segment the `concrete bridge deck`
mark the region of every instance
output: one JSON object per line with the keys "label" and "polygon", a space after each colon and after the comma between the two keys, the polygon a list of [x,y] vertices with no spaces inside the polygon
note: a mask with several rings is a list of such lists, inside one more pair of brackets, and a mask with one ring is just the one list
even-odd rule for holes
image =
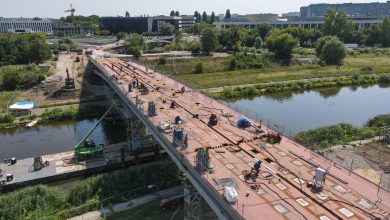
{"label": "concrete bridge deck", "polygon": [[[215,212],[219,218],[235,219],[239,216],[246,219],[366,219],[376,217],[384,219],[389,217],[390,209],[390,193],[377,185],[311,151],[286,137],[282,137],[281,144],[267,144],[259,133],[259,129],[266,133],[273,131],[257,122],[250,120],[256,126],[245,129],[238,128],[235,123],[243,115],[212,99],[187,87],[185,93],[177,93],[184,85],[172,79],[132,62],[126,62],[116,59],[90,59],[99,69],[101,75],[139,117],[142,122],[150,129],[157,140],[167,151],[170,156],[187,175],[190,180]],[[171,143],[173,139],[172,133],[164,133],[155,129],[159,122],[168,121],[173,125],[176,116],[180,116],[184,120],[180,126],[188,136],[188,147],[174,147]],[[318,164],[329,171],[323,193],[313,193],[305,184],[313,179],[314,169]],[[209,149],[212,165],[214,172],[200,173],[194,173],[196,150],[205,147]],[[222,199],[223,187],[227,184],[234,184],[239,196],[238,202],[234,204],[229,204]],[[259,177],[244,182],[243,171],[250,170],[256,160],[264,161]],[[138,89],[128,93],[128,85],[135,79],[147,86],[150,92],[143,96]],[[148,117],[147,110],[149,100],[156,102],[157,116]],[[211,114],[216,114],[218,118],[218,125],[210,128],[207,123]],[[170,105],[174,99],[178,107],[171,110]]]}

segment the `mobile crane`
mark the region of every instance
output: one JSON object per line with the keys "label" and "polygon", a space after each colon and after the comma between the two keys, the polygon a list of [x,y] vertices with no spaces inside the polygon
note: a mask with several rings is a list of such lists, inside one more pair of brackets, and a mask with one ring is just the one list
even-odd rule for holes
{"label": "mobile crane", "polygon": [[82,139],[75,147],[75,156],[76,160],[82,160],[87,158],[96,157],[101,157],[103,153],[104,146],[103,144],[97,145],[94,142],[90,137],[92,133],[107,115],[115,106],[115,104],[114,104],[109,107],[109,108],[103,115],[94,125]]}

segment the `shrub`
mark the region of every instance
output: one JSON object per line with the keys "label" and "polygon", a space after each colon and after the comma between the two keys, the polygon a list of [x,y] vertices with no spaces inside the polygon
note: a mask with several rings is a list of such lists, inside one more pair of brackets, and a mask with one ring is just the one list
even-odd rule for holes
{"label": "shrub", "polygon": [[204,71],[204,65],[202,61],[200,61],[195,64],[193,72],[196,73],[203,73]]}
{"label": "shrub", "polygon": [[168,62],[167,61],[166,57],[160,57],[159,60],[158,64],[160,65],[164,65]]}
{"label": "shrub", "polygon": [[376,116],[368,121],[367,124],[368,127],[378,127],[389,126],[390,124],[390,114],[386,114],[384,115],[380,115]]}
{"label": "shrub", "polygon": [[390,75],[381,75],[378,80],[379,83],[390,83]]}
{"label": "shrub", "polygon": [[230,61],[229,69],[231,70],[240,69],[247,69],[251,68],[258,69],[263,68],[266,64],[266,62],[264,58],[259,56],[254,55],[242,54],[236,54]]}
{"label": "shrub", "polygon": [[13,115],[9,114],[4,114],[6,115],[0,115],[0,123],[13,123],[15,121],[15,117]]}
{"label": "shrub", "polygon": [[378,130],[374,128],[368,128],[370,127],[362,128],[356,128],[349,124],[341,123],[341,124],[326,126],[298,133],[293,137],[300,141],[304,144],[308,146],[312,146],[318,148],[326,148],[334,145],[341,144],[345,142],[349,142],[355,140],[370,138],[375,136],[378,134]]}
{"label": "shrub", "polygon": [[373,68],[370,66],[365,66],[361,68],[361,71],[365,73],[369,73],[372,72]]}

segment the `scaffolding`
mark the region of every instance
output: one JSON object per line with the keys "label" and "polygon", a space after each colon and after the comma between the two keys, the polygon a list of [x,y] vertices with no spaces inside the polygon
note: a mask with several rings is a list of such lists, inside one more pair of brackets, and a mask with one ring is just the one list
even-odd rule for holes
{"label": "scaffolding", "polygon": [[184,219],[187,220],[191,220],[212,219],[218,219],[218,218],[214,212],[207,203],[202,197],[199,193],[194,187],[188,179],[187,178],[184,182]]}
{"label": "scaffolding", "polygon": [[114,91],[105,85],[104,89],[107,100],[108,105],[116,103],[116,111],[120,116],[123,121],[124,121],[126,129],[126,137],[127,139],[126,150],[130,151],[134,151],[139,150],[146,147],[154,147],[156,144],[151,134],[147,130],[140,120],[135,116],[129,108],[125,106],[122,100],[118,97],[116,95]]}
{"label": "scaffolding", "polygon": [[386,127],[382,127],[380,132],[380,136],[379,137],[381,142],[383,142],[387,144],[390,144],[390,126],[384,126]]}
{"label": "scaffolding", "polygon": [[196,160],[195,162],[197,170],[201,173],[207,172],[208,171],[210,167],[209,158],[209,153],[207,148],[199,148],[201,149],[197,149],[197,153],[195,158]]}

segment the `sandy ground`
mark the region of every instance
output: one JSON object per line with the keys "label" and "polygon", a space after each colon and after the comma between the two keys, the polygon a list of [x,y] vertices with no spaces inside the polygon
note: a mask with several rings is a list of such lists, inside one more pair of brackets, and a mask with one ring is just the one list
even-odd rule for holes
{"label": "sandy ground", "polygon": [[377,142],[367,141],[363,141],[360,145],[360,140],[350,145],[339,146],[335,146],[330,149],[325,151],[324,154],[335,162],[341,164],[346,167],[351,168],[356,173],[370,180],[375,183],[379,184],[386,189],[390,191],[390,173],[385,173],[383,168],[390,165],[390,145],[383,145]]}
{"label": "sandy ground", "polygon": [[[58,61],[56,63],[54,74],[47,78],[40,84],[22,93],[18,100],[29,101],[35,102],[39,105],[43,105],[54,104],[58,102],[73,101],[83,98],[87,98],[99,95],[102,95],[103,90],[101,85],[89,83],[89,80],[84,80],[91,75],[89,70],[87,68],[88,61],[86,56],[81,56],[81,62],[75,62],[76,54],[61,54]],[[70,77],[75,78],[75,89],[64,89],[66,76],[66,69],[68,69]]]}

